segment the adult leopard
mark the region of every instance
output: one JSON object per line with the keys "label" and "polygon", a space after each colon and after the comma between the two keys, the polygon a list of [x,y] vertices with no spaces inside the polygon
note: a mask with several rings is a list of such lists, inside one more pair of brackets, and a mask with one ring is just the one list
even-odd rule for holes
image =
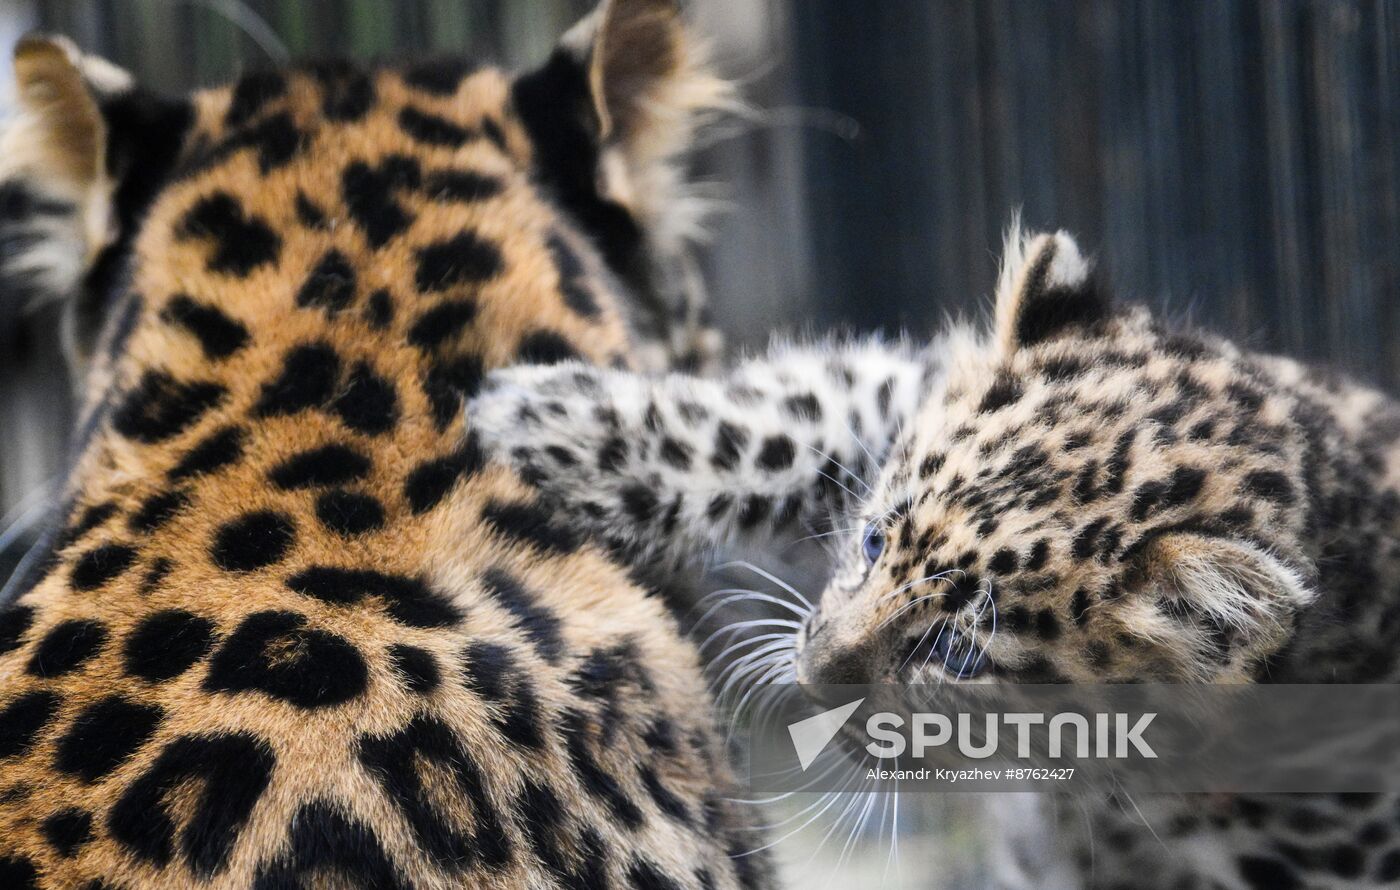
{"label": "adult leopard", "polygon": [[725,98],[668,0],[609,0],[572,31],[544,67],[518,76],[456,60],[369,69],[330,63],[248,74],[231,86],[163,100],[59,39],[28,38],[15,51],[24,111],[0,150],[0,285],[13,294],[70,299],[69,351],[80,371],[83,414],[65,494],[67,519],[45,562],[0,614],[0,886],[7,888],[288,887],[758,887],[770,880],[761,856],[731,857],[758,845],[725,795],[731,781],[695,653],[661,605],[618,564],[540,507],[532,491],[460,433],[461,404],[489,369],[519,361],[581,360],[632,366],[641,352],[700,361],[711,340],[675,287],[684,186],[674,163],[699,114]]}

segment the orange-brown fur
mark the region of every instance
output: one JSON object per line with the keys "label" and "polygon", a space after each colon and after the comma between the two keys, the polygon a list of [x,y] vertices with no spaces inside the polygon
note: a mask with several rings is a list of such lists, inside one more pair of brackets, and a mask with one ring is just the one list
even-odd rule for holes
{"label": "orange-brown fur", "polygon": [[[490,68],[466,76],[451,96],[433,96],[406,84],[399,70],[374,71],[375,104],[361,121],[330,123],[323,118],[324,87],[308,72],[288,74],[286,93],[256,112],[288,111],[305,140],[288,163],[263,173],[256,149],[243,148],[200,169],[197,155],[223,138],[232,90],[201,91],[178,177],[153,202],[136,242],[131,293],[142,301],[137,326],[115,355],[100,361],[84,393],[97,424],[69,479],[70,527],[98,504],[116,507],[102,522],[64,540],[44,578],[18,602],[34,616],[12,650],[0,656],[0,709],[36,688],[58,693],[62,703],[21,754],[0,760],[0,858],[28,861],[44,887],[79,886],[96,877],[120,887],[191,886],[197,873],[179,847],[180,832],[200,807],[198,782],[182,781],[163,798],[175,828],[175,854],[166,865],[141,857],[110,835],[111,809],[176,738],[243,731],[265,741],[277,760],[270,780],[222,861],[198,876],[211,887],[243,887],[292,854],[289,833],[299,807],[320,800],[372,832],[407,886],[536,887],[562,879],[531,853],[529,827],[516,802],[527,778],[551,788],[561,803],[559,843],[571,868],[585,868],[580,829],[594,827],[610,853],[596,866],[621,883],[642,859],[689,887],[703,870],[719,886],[733,886],[742,872],[730,864],[732,813],[720,797],[729,780],[697,660],[662,606],[595,547],[535,547],[482,521],[487,502],[529,505],[533,493],[502,467],[472,468],[431,508],[415,514],[404,491],[413,469],[463,447],[460,421],[438,425],[421,383],[436,362],[475,354],[487,369],[515,362],[522,338],[542,328],[555,332],[590,362],[627,362],[630,339],[608,275],[586,237],[531,180],[532,143],[512,110],[507,76]],[[364,737],[394,734],[422,714],[445,723],[478,764],[513,851],[505,866],[460,869],[431,855],[358,753]],[[203,687],[211,661],[245,616],[267,609],[299,613],[310,627],[348,640],[369,668],[364,692],[343,703],[308,709],[257,690],[211,691]],[[356,432],[324,405],[280,416],[254,416],[264,385],[278,376],[288,349],[311,342],[327,343],[340,358],[340,395],[351,368],[364,361],[395,387],[398,421],[385,433]],[[375,250],[345,208],[340,177],[350,162],[378,163],[392,153],[414,158],[424,171],[467,170],[500,179],[501,193],[476,202],[443,202],[407,189],[394,195],[414,219],[409,229]],[[346,536],[326,529],[314,506],[322,488],[282,490],[268,480],[270,470],[297,453],[331,443],[348,445],[373,461],[367,477],[345,487],[374,498],[385,509],[383,528]],[[465,615],[454,627],[413,627],[394,620],[375,596],[350,604],[325,602],[290,590],[285,580],[313,565],[361,568],[422,579]],[[54,768],[55,746],[84,707],[112,695],[161,709],[159,725],[128,757],[92,783]],[[545,743],[540,751],[511,744],[493,721],[503,710],[463,684],[460,666],[464,646],[484,640],[507,647],[537,695]],[[232,195],[282,239],[278,257],[241,278],[209,268],[213,240],[182,234],[182,220],[196,202],[219,190]],[[116,432],[111,415],[149,370],[225,387],[221,402],[166,439],[145,443]],[[213,649],[173,679],[154,683],[132,676],[123,661],[123,646],[142,619],[173,608],[214,622]],[[468,230],[499,247],[502,270],[489,280],[422,295],[414,284],[418,248]],[[290,518],[296,540],[280,559],[248,571],[228,571],[210,559],[222,524],[261,509]],[[571,763],[561,717],[567,709],[584,713],[588,748],[645,816],[639,828],[620,828],[605,802],[585,789]],[[537,651],[511,611],[483,591],[482,572],[504,569],[558,619],[564,654],[553,664]],[[73,618],[101,621],[108,635],[98,654],[67,674],[40,678],[26,668],[48,632]],[[225,358],[210,359],[196,338],[161,315],[176,293],[216,308],[248,329],[248,343]],[[624,714],[610,716],[571,685],[590,652],[628,645],[647,682],[618,681]],[[306,277],[331,247],[348,257],[357,279],[350,305],[336,314],[295,302]],[[246,428],[242,459],[205,476],[173,484],[167,475],[195,444],[230,422]],[[558,231],[584,260],[602,314],[592,320],[566,308],[546,239]],[[475,138],[458,147],[430,146],[404,133],[396,118],[407,104],[473,130],[492,120],[505,139]],[[406,331],[431,306],[453,297],[475,300],[476,316],[462,331],[431,350],[411,345]],[[417,768],[439,817],[458,830],[474,831],[480,817],[441,766],[424,761]],[[112,543],[135,548],[134,563],[94,590],[75,590],[72,574],[83,556]],[[390,662],[389,646],[414,645],[435,656],[443,681],[427,695],[412,692]],[[92,813],[92,838],[65,857],[43,836],[41,821],[72,806]],[[176,487],[189,499],[155,532],[135,533],[128,523],[149,497]],[[661,813],[638,776],[646,766],[689,813],[689,821]],[[383,287],[393,297],[394,320],[380,331],[362,315],[368,295]],[[265,654],[270,663],[295,664],[308,650],[294,635]],[[672,752],[653,750],[644,739],[658,720],[675,728]],[[329,222],[319,229],[298,220],[297,194],[309,196]],[[144,579],[161,558],[172,567],[151,590]]]}

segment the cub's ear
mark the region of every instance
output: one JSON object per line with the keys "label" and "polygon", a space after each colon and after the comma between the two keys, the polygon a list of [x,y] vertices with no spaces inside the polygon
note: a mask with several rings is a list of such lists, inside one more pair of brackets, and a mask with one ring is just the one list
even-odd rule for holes
{"label": "cub's ear", "polygon": [[1035,345],[1076,327],[1089,325],[1109,315],[1109,304],[1091,273],[1091,267],[1072,238],[1063,231],[1052,234],[1023,233],[1014,224],[1006,243],[996,296],[995,319],[998,342],[1004,354],[1009,355],[1019,348]]}
{"label": "cub's ear", "polygon": [[1145,624],[1187,632],[1190,647],[1202,658],[1203,673],[1247,680],[1249,669],[1281,648],[1291,634],[1293,616],[1316,598],[1301,572],[1271,554],[1247,542],[1175,531],[1149,540],[1133,558],[1129,586],[1156,596],[1154,606],[1161,615]]}

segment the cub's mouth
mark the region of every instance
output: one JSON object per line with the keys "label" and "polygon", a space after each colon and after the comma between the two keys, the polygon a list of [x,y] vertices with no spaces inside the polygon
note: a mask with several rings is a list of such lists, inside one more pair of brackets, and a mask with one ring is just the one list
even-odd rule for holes
{"label": "cub's mouth", "polygon": [[940,628],[931,628],[919,636],[909,638],[908,655],[896,677],[909,683],[927,677],[927,672],[931,667],[937,671],[939,681],[954,681],[971,680],[995,673],[995,665],[986,649],[987,634],[967,632],[945,626]]}
{"label": "cub's mouth", "polygon": [[902,685],[968,681],[989,677],[996,673],[996,666],[987,650],[991,634],[981,629],[959,630],[945,623],[920,630],[915,629],[885,643],[868,641],[843,645],[820,633],[797,641],[796,679],[802,685]]}

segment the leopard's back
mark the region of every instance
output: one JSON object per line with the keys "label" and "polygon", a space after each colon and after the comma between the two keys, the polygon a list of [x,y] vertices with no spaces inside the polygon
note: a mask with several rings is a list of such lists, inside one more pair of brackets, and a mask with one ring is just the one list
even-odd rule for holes
{"label": "leopard's back", "polygon": [[[81,446],[67,484],[68,519],[39,580],[0,616],[0,885],[294,887],[338,878],[387,887],[506,886],[735,886],[763,881],[761,863],[728,858],[752,842],[726,798],[729,775],[695,654],[660,604],[608,558],[538,506],[531,492],[504,468],[488,464],[463,423],[460,405],[486,370],[520,360],[631,363],[634,347],[606,240],[539,160],[560,148],[540,115],[574,115],[570,83],[586,93],[585,63],[565,48],[542,71],[519,78],[450,63],[373,69],[328,64],[254,75],[190,98],[169,172],[142,210],[129,266],[89,365]],[[680,40],[670,3],[612,6],[625,37]],[[676,42],[658,78],[692,76]]]}

